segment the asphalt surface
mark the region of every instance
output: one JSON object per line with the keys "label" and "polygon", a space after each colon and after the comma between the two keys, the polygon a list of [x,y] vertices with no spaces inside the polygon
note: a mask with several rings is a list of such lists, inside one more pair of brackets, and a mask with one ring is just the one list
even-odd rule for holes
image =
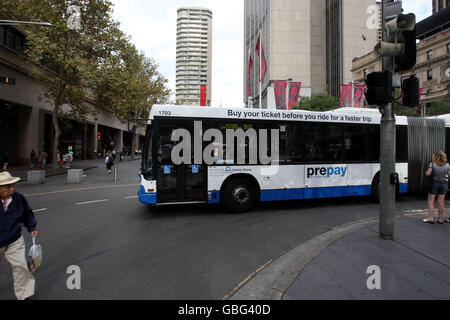
{"label": "asphalt surface", "polygon": [[[139,203],[137,197],[139,160],[118,163],[118,181],[114,181],[113,175],[108,175],[103,163],[99,160],[83,164],[90,169],[83,172],[86,176],[80,184],[68,184],[65,175],[49,176],[43,185],[17,184],[17,190],[26,196],[38,220],[39,240],[43,247],[43,264],[35,275],[37,282],[35,299],[40,300],[66,299],[71,300],[111,299],[156,300],[164,299],[173,300],[217,300],[233,298],[262,275],[294,253],[303,245],[331,232],[359,223],[371,222],[378,216],[378,207],[365,198],[335,199],[273,203],[262,204],[252,212],[235,215],[229,214],[219,206],[182,206],[151,209]],[[14,300],[10,267],[3,259],[0,263],[0,299]],[[270,298],[277,299],[300,299],[295,283],[302,270],[312,262],[312,258],[299,270],[297,260],[295,273],[290,273],[290,283],[285,281],[285,291]],[[427,205],[423,198],[403,197],[398,204],[399,215],[422,208]],[[68,290],[67,282],[71,275],[67,273],[69,266],[79,266],[81,273],[81,289]],[[320,250],[314,249],[317,257],[329,247],[325,246]],[[31,241],[29,235],[24,231],[28,247]],[[296,256],[300,260],[304,255]]]}

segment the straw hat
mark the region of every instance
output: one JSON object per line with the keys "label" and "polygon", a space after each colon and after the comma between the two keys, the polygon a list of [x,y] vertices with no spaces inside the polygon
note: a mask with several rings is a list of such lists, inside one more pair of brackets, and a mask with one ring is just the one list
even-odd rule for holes
{"label": "straw hat", "polygon": [[16,177],[12,177],[10,173],[8,172],[1,172],[0,175],[0,186],[2,186],[12,184],[17,182],[22,178]]}

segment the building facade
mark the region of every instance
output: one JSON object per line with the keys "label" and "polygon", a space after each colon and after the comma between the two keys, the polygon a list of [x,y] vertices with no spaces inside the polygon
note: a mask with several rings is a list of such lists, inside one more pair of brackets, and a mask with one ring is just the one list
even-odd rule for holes
{"label": "building facade", "polygon": [[[301,96],[320,94],[327,90],[331,94],[338,97],[340,84],[349,83],[352,79],[351,67],[353,58],[365,54],[367,50],[371,50],[377,41],[377,29],[368,28],[368,7],[378,5],[375,0],[352,1],[334,0],[244,0],[244,102],[250,107],[259,107],[259,60],[254,50],[260,34],[268,70],[261,86],[262,108],[271,109],[275,107],[273,81],[291,79],[296,82],[302,82]],[[251,56],[253,65],[249,65]]]}
{"label": "building facade", "polygon": [[212,11],[208,9],[195,7],[182,7],[177,10],[177,38],[176,61],[176,100],[178,104],[193,105],[200,105],[201,91],[201,86],[206,86],[206,105],[211,106],[211,90],[212,50]]}
{"label": "building facade", "polygon": [[[47,151],[51,161],[54,142],[54,128],[52,120],[53,102],[40,99],[40,93],[44,89],[29,76],[30,66],[23,55],[25,36],[19,31],[9,26],[0,26],[0,76],[15,79],[15,85],[0,84],[0,155],[7,152],[10,165],[18,165],[29,164],[29,155],[33,149],[39,157],[40,152]],[[59,124],[62,132],[60,138],[59,149],[62,154],[72,149],[74,159],[81,159],[94,158],[106,151],[116,149],[124,151],[133,148],[139,148],[139,144],[145,134],[144,129],[139,127],[133,142],[128,132],[128,123],[120,121],[106,110],[95,105],[95,101],[85,98],[85,104],[98,112],[97,117],[90,116],[86,126],[70,118],[60,119]],[[71,107],[66,105],[62,107],[66,112]]]}
{"label": "building facade", "polygon": [[432,2],[432,10],[433,14],[435,14],[442,10],[446,8],[450,8],[450,0],[431,0]]}
{"label": "building facade", "polygon": [[[407,77],[414,74],[419,78],[420,84],[420,88],[422,89],[421,100],[425,105],[446,95],[450,87],[450,25],[449,21],[450,13],[450,7],[439,13],[417,23],[417,37],[418,41],[417,48],[417,61],[415,66],[410,70],[400,73],[402,77]],[[354,80],[358,82],[364,82],[368,73],[382,71],[382,65],[381,58],[374,58],[373,51],[363,56],[355,59],[354,58],[352,71]]]}

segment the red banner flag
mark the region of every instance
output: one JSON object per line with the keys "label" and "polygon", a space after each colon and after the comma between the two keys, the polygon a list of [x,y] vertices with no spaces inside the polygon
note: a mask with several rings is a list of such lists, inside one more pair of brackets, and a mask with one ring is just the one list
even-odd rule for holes
{"label": "red banner flag", "polygon": [[247,82],[248,88],[247,87],[248,91],[248,97],[252,96],[251,95],[251,83],[250,79],[251,75],[251,70],[253,66],[253,63],[251,55],[249,59],[248,72]]}
{"label": "red banner flag", "polygon": [[289,98],[288,109],[291,110],[294,105],[295,107],[298,103],[300,95],[300,91],[302,83],[303,82],[290,82],[289,85]]}
{"label": "red banner flag", "polygon": [[279,110],[285,110],[286,108],[286,81],[274,81],[274,92],[275,96],[276,108]]}
{"label": "red banner flag", "polygon": [[206,104],[207,100],[207,87],[205,86],[200,86],[200,106],[204,106],[208,105]]}
{"label": "red banner flag", "polygon": [[[340,88],[340,106],[343,107],[352,107],[352,87],[351,83],[346,85],[341,85]],[[364,95],[365,87],[364,85],[353,85],[354,94],[353,95],[353,107],[357,108],[361,108],[362,106],[362,99]]]}
{"label": "red banner flag", "polygon": [[350,85],[341,85],[340,88],[340,106],[343,107],[351,107],[351,95],[352,97],[351,90],[352,86]]}
{"label": "red banner flag", "polygon": [[362,103],[362,99],[364,95],[365,87],[365,85],[354,85],[354,107],[359,108],[363,107]]}
{"label": "red banner flag", "polygon": [[[259,35],[257,43],[255,49],[260,61],[259,65],[260,69],[260,82],[263,82],[265,77],[265,74],[267,69],[267,65],[264,53],[264,51],[261,40],[261,36]],[[261,58],[260,55],[260,50],[261,52]],[[261,47],[261,51],[260,49]]]}

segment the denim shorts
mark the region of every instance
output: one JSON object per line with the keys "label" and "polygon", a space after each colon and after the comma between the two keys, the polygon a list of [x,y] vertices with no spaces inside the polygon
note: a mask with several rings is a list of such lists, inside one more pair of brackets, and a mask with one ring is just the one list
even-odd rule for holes
{"label": "denim shorts", "polygon": [[442,195],[446,195],[446,194],[448,190],[448,185],[447,183],[443,183],[433,182],[432,187],[429,193],[430,194],[436,195],[438,194]]}

